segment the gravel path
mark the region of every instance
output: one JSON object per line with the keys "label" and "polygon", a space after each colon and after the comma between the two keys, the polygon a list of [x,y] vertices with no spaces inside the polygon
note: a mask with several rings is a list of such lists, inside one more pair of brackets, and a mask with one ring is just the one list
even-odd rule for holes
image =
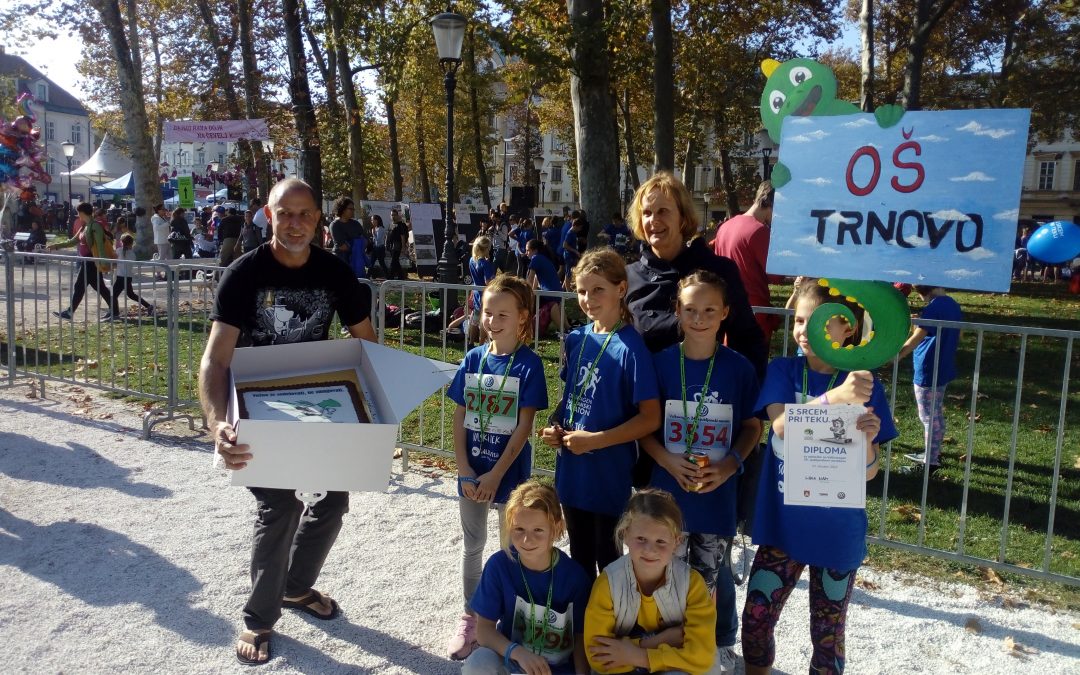
{"label": "gravel path", "polygon": [[[211,468],[210,444],[183,424],[161,425],[151,442],[140,439],[138,410],[70,386],[49,385],[45,399],[30,398],[23,384],[0,390],[0,633],[5,673],[197,673],[252,672],[233,661],[232,646],[247,588],[247,563],[254,502],[246,491],[228,486],[224,473]],[[318,585],[341,602],[344,618],[325,623],[287,612],[278,625],[273,659],[263,673],[454,673],[460,670],[441,655],[459,609],[460,532],[451,481],[439,473],[401,472],[397,465],[386,494],[353,494],[351,511]],[[963,586],[864,569],[855,593],[847,630],[849,673],[1080,673],[1080,616],[1031,606]],[[777,673],[806,673],[809,651],[805,581],[792,596],[778,631]]]}

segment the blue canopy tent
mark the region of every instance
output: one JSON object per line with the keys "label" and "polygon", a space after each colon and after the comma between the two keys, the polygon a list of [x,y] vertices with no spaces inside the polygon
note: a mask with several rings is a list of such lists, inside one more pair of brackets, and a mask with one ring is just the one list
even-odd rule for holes
{"label": "blue canopy tent", "polygon": [[[130,172],[125,175],[110,182],[91,187],[91,192],[96,195],[109,196],[134,196],[135,190],[133,172]],[[167,198],[175,194],[175,188],[170,185],[170,187],[162,187],[163,197]]]}

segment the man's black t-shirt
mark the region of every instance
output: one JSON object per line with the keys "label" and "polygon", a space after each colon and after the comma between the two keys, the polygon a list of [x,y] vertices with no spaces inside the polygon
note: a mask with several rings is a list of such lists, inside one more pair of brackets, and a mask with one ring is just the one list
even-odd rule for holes
{"label": "man's black t-shirt", "polygon": [[366,286],[361,285],[351,269],[329,252],[312,246],[309,260],[301,268],[287,268],[273,257],[270,243],[266,243],[239,258],[223,272],[217,294],[211,319],[239,328],[241,333],[237,347],[292,343],[327,339],[333,315],[337,311],[343,326],[350,326],[369,318],[372,304],[371,290]]}
{"label": "man's black t-shirt", "polygon": [[389,235],[389,239],[386,246],[388,251],[392,253],[401,253],[403,249],[403,242],[408,240],[408,226],[403,222],[398,222],[394,224]]}

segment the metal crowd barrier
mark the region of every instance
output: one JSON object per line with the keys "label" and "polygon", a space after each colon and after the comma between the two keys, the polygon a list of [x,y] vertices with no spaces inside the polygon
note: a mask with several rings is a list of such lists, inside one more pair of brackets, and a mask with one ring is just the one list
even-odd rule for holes
{"label": "metal crowd barrier", "polygon": [[[1069,425],[1070,380],[1079,331],[1000,325],[918,320],[919,324],[960,329],[970,337],[961,343],[957,381],[950,386],[946,410],[958,413],[954,400],[963,401],[966,422],[950,421],[949,463],[962,469],[962,481],[931,480],[928,469],[916,477],[900,477],[894,472],[901,450],[924,447],[923,439],[902,436],[884,449],[880,477],[868,486],[868,494],[879,502],[868,506],[870,543],[1052,581],[1080,586],[1080,561],[1060,543],[1080,539],[1080,516],[1072,504],[1079,500],[1080,473],[1065,460],[1079,448],[1080,429]],[[53,315],[66,307],[80,259],[69,255],[4,252],[1,257],[3,282],[0,299],[4,378],[9,387],[19,378],[30,378],[43,393],[47,380],[75,384],[153,402],[144,417],[144,433],[149,437],[155,425],[168,420],[198,418],[197,371],[208,334],[218,268],[190,262],[133,262],[133,291],[156,307],[154,315],[122,295],[118,321],[103,318],[108,306],[91,288],[71,320]],[[367,282],[373,293],[372,319],[379,341],[435,359],[457,362],[469,348],[467,296],[480,287],[413,281]],[[400,433],[403,465],[407,468],[413,451],[453,458],[452,419],[454,405],[440,392],[403,422]],[[581,316],[573,293],[540,293],[535,310],[551,299],[563,300],[563,310],[545,335],[537,335],[538,318],[534,318],[533,348],[544,357],[549,388],[549,411],[561,400],[561,338]],[[896,419],[914,418],[921,435],[910,386],[910,366],[896,361],[879,370]],[[792,353],[789,309],[754,308],[782,319],[774,334],[772,355]],[[552,456],[533,433],[534,473],[551,476]],[[988,494],[973,485],[973,478],[998,470],[1004,476],[1000,494]],[[1007,440],[989,438],[978,422],[983,414],[1008,428]],[[446,331],[455,307],[465,307],[464,335]],[[992,542],[970,535],[976,521],[996,533]],[[1039,425],[1036,411],[1057,409],[1051,420]],[[918,522],[914,529],[898,521],[897,512]],[[1051,461],[1031,460],[1032,445]],[[548,412],[539,413],[533,427],[545,426]],[[399,326],[408,320],[407,307],[417,314],[406,328]],[[993,368],[997,373],[992,380],[984,372]],[[540,449],[547,459],[536,461]]]}

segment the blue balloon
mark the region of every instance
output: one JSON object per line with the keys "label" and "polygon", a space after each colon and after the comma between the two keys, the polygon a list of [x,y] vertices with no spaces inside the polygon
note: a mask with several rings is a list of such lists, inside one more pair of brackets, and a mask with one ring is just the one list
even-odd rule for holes
{"label": "blue balloon", "polygon": [[1061,264],[1067,262],[1080,255],[1080,226],[1067,221],[1055,221],[1040,226],[1031,236],[1027,245],[1028,254],[1041,262],[1048,264]]}

